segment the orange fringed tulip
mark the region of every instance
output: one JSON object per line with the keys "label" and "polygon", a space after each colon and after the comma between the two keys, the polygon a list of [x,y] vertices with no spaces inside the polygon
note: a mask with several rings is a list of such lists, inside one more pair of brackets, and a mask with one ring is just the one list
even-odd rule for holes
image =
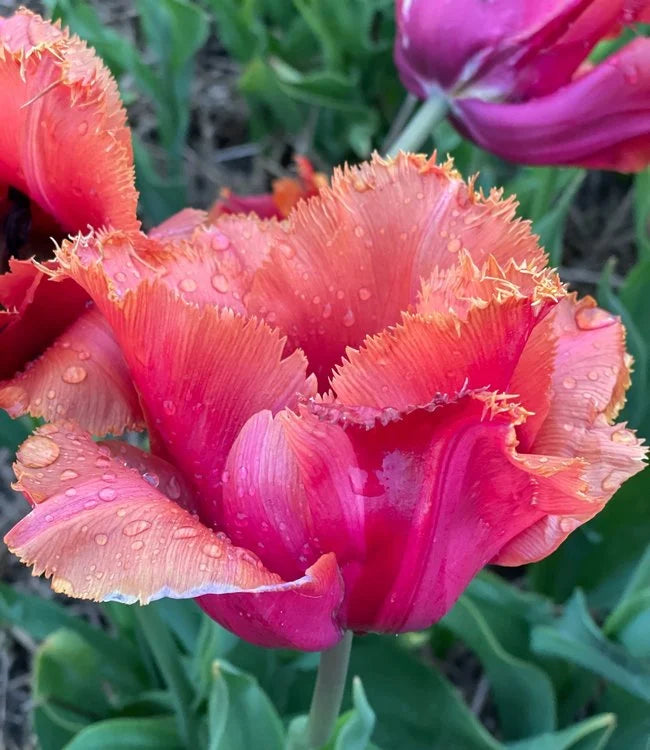
{"label": "orange fringed tulip", "polygon": [[[51,420],[67,414],[95,432],[120,431],[141,423],[138,399],[110,331],[84,291],[69,278],[54,285],[44,271],[55,269],[52,240],[83,230],[112,226],[131,231],[138,229],[131,140],[116,84],[105,67],[83,41],[25,9],[0,22],[0,273],[0,321],[0,406],[16,417],[27,412]],[[45,263],[45,268],[27,260],[33,256]]]}
{"label": "orange fringed tulip", "polygon": [[320,188],[326,184],[325,176],[315,171],[310,161],[305,156],[296,156],[295,160],[299,178],[282,178],[275,180],[272,185],[272,193],[256,195],[238,196],[227,188],[223,190],[220,198],[209,211],[209,219],[213,221],[223,214],[253,213],[264,219],[276,218],[281,219],[286,218],[299,201],[317,195]]}
{"label": "orange fringed tulip", "polygon": [[642,469],[645,450],[626,425],[614,423],[630,381],[621,320],[566,291],[525,223],[514,219],[515,202],[474,192],[450,165],[403,154],[335,172],[332,185],[296,208],[285,222],[226,215],[213,227],[200,226],[172,253],[137,232],[100,232],[65,242],[57,256],[64,271],[85,289],[110,323],[138,391],[149,427],[152,456],[120,441],[98,444],[71,422],[44,425],[19,449],[17,483],[34,507],[6,536],[7,545],[36,572],[52,576],[54,588],[76,597],[127,602],[196,597],[206,613],[242,637],[261,645],[321,649],[336,644],[345,630],[399,632],[426,627],[444,615],[473,577],[488,562],[517,565],[548,556],[570,532],[600,511],[623,481]]}

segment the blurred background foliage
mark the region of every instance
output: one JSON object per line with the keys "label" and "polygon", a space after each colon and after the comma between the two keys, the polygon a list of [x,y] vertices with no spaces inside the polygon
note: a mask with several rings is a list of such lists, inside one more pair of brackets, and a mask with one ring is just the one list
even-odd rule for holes
{"label": "blurred background foliage", "polygon": [[[427,631],[394,638],[358,637],[353,649],[349,694],[330,750],[394,749],[647,750],[650,734],[650,475],[647,470],[625,484],[603,513],[578,531],[550,558],[525,570],[484,572],[475,580],[446,619]],[[44,8],[95,47],[117,78],[133,121],[144,101],[153,118],[153,128],[133,128],[137,178],[145,227],[159,222],[194,199],[207,207],[221,186],[208,180],[198,192],[191,184],[191,148],[201,124],[194,114],[207,104],[192,88],[210,54],[229,69],[246,113],[246,126],[220,135],[214,161],[228,162],[234,183],[259,185],[260,169],[268,180],[289,167],[293,153],[307,154],[323,172],[346,160],[357,161],[382,148],[407,120],[416,105],[403,91],[392,62],[393,2],[383,0],[134,0],[126,23],[117,14],[106,24],[106,4],[76,0],[46,0]],[[0,618],[7,657],[2,664],[5,687],[32,663],[33,729],[43,750],[121,748],[207,748],[217,750],[290,747],[308,705],[318,655],[257,649],[239,640],[200,614],[193,602],[160,601],[145,608],[105,605],[89,609],[29,592],[24,584],[0,586]],[[479,186],[502,185],[506,194],[517,193],[521,215],[531,219],[553,262],[580,291],[596,294],[601,304],[623,317],[636,367],[624,417],[645,436],[650,438],[650,172],[629,176],[568,169],[515,167],[475,148],[444,122],[432,133],[427,148],[452,155],[465,176],[480,171]],[[0,415],[0,444],[8,457],[30,429],[30,422],[10,420]],[[4,734],[7,747],[27,747],[30,740],[10,721]],[[12,699],[4,695],[5,717]]]}

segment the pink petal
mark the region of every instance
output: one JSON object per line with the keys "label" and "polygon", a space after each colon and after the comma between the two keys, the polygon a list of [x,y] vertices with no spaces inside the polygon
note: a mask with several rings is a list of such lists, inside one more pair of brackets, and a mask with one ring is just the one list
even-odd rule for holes
{"label": "pink petal", "polygon": [[148,233],[149,237],[163,243],[174,242],[185,240],[191,240],[193,234],[195,230],[207,221],[207,215],[205,211],[189,208],[185,208],[152,229]]}
{"label": "pink petal", "polygon": [[422,276],[427,277],[437,265],[443,270],[456,263],[456,254],[464,246],[476,263],[482,263],[490,253],[504,262],[508,259],[543,263],[544,256],[525,224],[514,221],[514,203],[501,200],[498,191],[485,199],[464,183],[450,165],[440,166],[422,156],[401,155],[389,162],[375,156],[371,162],[336,172],[330,188],[322,188],[319,196],[299,205],[284,223],[269,227],[270,258],[256,274],[245,304],[250,314],[261,316],[287,333],[291,347],[303,348],[318,377],[321,387],[326,387],[328,374],[343,354],[346,346],[358,346],[364,337],[398,321],[401,313],[415,303]]}
{"label": "pink petal", "polygon": [[492,103],[474,99],[457,99],[454,104],[454,116],[468,137],[482,147],[512,161],[533,164],[560,164],[629,171],[637,171],[647,167],[650,155],[650,39],[638,38],[588,72],[553,93],[521,103]]}
{"label": "pink petal", "polygon": [[6,381],[0,381],[0,408],[4,408],[13,417],[29,414],[54,422],[63,417],[71,418],[95,434],[120,433],[125,429],[139,429],[143,424],[139,401],[120,351],[106,322],[95,308],[83,312],[39,358],[34,361],[21,373]]}
{"label": "pink petal", "polygon": [[333,618],[342,596],[340,579],[333,554],[322,558],[298,580],[287,582],[265,568],[254,554],[232,545],[224,534],[217,534],[199,523],[195,516],[175,504],[134,470],[111,458],[109,450],[94,443],[89,435],[67,424],[42,426],[20,447],[16,469],[19,489],[40,503],[6,535],[5,542],[22,561],[34,567],[34,573],[51,576],[53,589],[72,596],[103,601],[146,602],[162,597],[183,598],[201,596],[202,604],[235,631],[263,645],[281,645],[318,649],[330,646],[340,638],[341,630]]}
{"label": "pink petal", "polygon": [[221,524],[234,542],[254,550],[266,565],[286,577],[294,577],[326,552],[334,552],[339,560],[358,558],[364,545],[363,509],[360,497],[354,494],[350,480],[350,467],[355,465],[355,457],[347,440],[342,439],[340,428],[285,410],[273,417],[269,411],[257,413],[244,425],[231,450],[226,464]]}

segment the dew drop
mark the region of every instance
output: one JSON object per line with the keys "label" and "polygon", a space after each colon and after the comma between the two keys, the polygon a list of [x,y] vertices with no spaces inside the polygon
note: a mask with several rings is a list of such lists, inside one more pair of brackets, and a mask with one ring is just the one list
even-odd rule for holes
{"label": "dew drop", "polygon": [[77,356],[78,356],[78,359],[84,361],[90,359],[91,356],[89,352],[85,351],[80,351]]}
{"label": "dew drop", "polygon": [[597,371],[593,370],[588,373],[588,379],[592,381],[597,381],[599,377],[599,375]]}
{"label": "dew drop", "polygon": [[193,279],[189,278],[185,278],[179,282],[179,287],[182,291],[190,293],[196,291],[197,287],[197,283]]}
{"label": "dew drop", "polygon": [[55,398],[56,394],[56,392],[52,389],[50,389],[47,393],[47,398],[51,400]]}
{"label": "dew drop", "polygon": [[70,488],[66,490],[64,494],[69,497],[73,497],[77,494],[77,490],[74,488]]}
{"label": "dew drop", "polygon": [[102,533],[100,533],[95,535],[94,540],[99,546],[103,546],[107,544],[108,539],[107,535]]}
{"label": "dew drop", "polygon": [[167,494],[170,499],[175,500],[179,498],[181,494],[181,488],[178,480],[176,476],[172,475],[169,479],[167,486]]}
{"label": "dew drop", "polygon": [[616,318],[606,311],[596,307],[590,308],[583,307],[575,313],[575,321],[577,326],[582,330],[594,330],[610,326],[616,322]]}
{"label": "dew drop", "polygon": [[78,477],[78,473],[71,469],[66,469],[61,473],[60,478],[61,481],[66,481],[74,479]]}
{"label": "dew drop", "polygon": [[362,301],[366,301],[370,299],[371,295],[371,294],[370,290],[364,287],[363,287],[359,289],[358,293],[359,297]]}
{"label": "dew drop", "polygon": [[213,235],[211,241],[211,245],[214,250],[218,251],[222,251],[228,248],[230,244],[229,239],[223,233],[216,231]]}
{"label": "dew drop", "polygon": [[188,526],[184,526],[176,529],[172,534],[172,539],[186,539],[193,538],[198,536],[198,530],[194,527]]}
{"label": "dew drop", "polygon": [[620,429],[615,431],[611,433],[611,440],[616,443],[623,444],[632,444],[636,443],[636,439],[634,434],[624,429]]}
{"label": "dew drop", "polygon": [[123,534],[127,536],[134,536],[147,530],[151,527],[151,522],[144,520],[135,520],[126,524],[123,529]]}
{"label": "dew drop", "polygon": [[228,279],[222,274],[215,274],[210,281],[212,285],[215,290],[221,293],[227,293],[229,288]]}
{"label": "dew drop", "polygon": [[363,226],[357,225],[354,230],[354,233],[357,238],[361,238],[365,233]]}
{"label": "dew drop", "polygon": [[105,487],[98,491],[98,496],[102,501],[109,502],[115,499],[117,494],[115,490],[109,487]]}
{"label": "dew drop", "polygon": [[115,274],[115,280],[119,282],[119,283],[123,283],[126,282],[127,278],[125,274],[124,273],[120,271]]}
{"label": "dew drop", "polygon": [[115,481],[116,477],[115,473],[109,472],[105,472],[102,476],[102,480],[108,482],[110,482]]}
{"label": "dew drop", "polygon": [[447,245],[448,251],[452,253],[456,253],[460,250],[461,244],[460,240],[458,238],[454,238],[449,241]]}
{"label": "dew drop", "polygon": [[56,442],[48,437],[37,435],[30,438],[22,445],[17,454],[18,460],[25,466],[31,468],[43,468],[48,466],[55,462],[60,453],[60,449]]}
{"label": "dew drop", "polygon": [[156,488],[159,486],[160,482],[158,475],[154,473],[146,472],[142,475],[143,479],[153,487]]}
{"label": "dew drop", "polygon": [[167,414],[172,415],[176,412],[176,407],[173,401],[169,400],[165,400],[164,402],[163,400],[163,408]]}
{"label": "dew drop", "polygon": [[327,319],[331,316],[332,312],[332,306],[329,302],[323,306],[322,313],[322,318]]}
{"label": "dew drop", "polygon": [[570,376],[563,379],[562,384],[566,389],[571,390],[575,388],[577,384],[576,379]]}
{"label": "dew drop", "polygon": [[601,485],[602,489],[607,492],[611,492],[616,490],[622,482],[618,478],[618,474],[616,471],[612,471],[602,480]]}
{"label": "dew drop", "polygon": [[214,558],[218,558],[222,556],[223,551],[220,545],[213,543],[204,545],[203,550],[204,554],[210,557]]}
{"label": "dew drop", "polygon": [[87,121],[83,121],[77,126],[77,131],[80,136],[82,136],[86,134],[88,130],[88,123]]}
{"label": "dew drop", "polygon": [[131,545],[131,549],[132,549],[136,551],[142,549],[144,546],[144,541],[142,540],[135,540]]}
{"label": "dew drop", "polygon": [[286,243],[283,243],[279,245],[280,252],[288,259],[292,259],[295,255],[295,249],[290,245]]}
{"label": "dew drop", "polygon": [[567,422],[563,424],[563,428],[566,432],[570,432],[574,430],[573,424]]}
{"label": "dew drop", "polygon": [[71,366],[66,369],[62,375],[62,379],[65,383],[72,384],[77,384],[83,382],[87,376],[87,372],[85,368],[80,366]]}
{"label": "dew drop", "polygon": [[353,326],[355,322],[355,317],[354,312],[349,308],[344,315],[342,321],[343,325],[348,328]]}

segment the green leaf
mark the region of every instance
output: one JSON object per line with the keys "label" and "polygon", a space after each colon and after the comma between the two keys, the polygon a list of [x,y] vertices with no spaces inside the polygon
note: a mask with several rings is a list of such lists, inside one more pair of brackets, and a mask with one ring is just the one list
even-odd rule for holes
{"label": "green leaf", "polygon": [[639,255],[642,260],[650,260],[650,170],[646,169],[635,176],[634,181],[634,210],[636,241]]}
{"label": "green leaf", "polygon": [[614,685],[610,684],[605,687],[595,707],[596,711],[606,711],[615,714],[617,719],[617,726],[607,746],[607,750],[648,750],[648,738],[650,738],[650,713],[647,702],[632,696]]}
{"label": "green leaf", "polygon": [[209,700],[209,750],[248,750],[252,748],[264,748],[264,750],[284,750],[285,734],[281,720],[268,697],[261,689],[255,678],[242,672],[226,662],[216,660],[213,664],[213,686]]}
{"label": "green leaf", "polygon": [[588,611],[583,593],[578,589],[567,604],[563,615],[554,626],[538,626],[533,631],[531,648],[536,652],[568,661],[602,677],[618,685],[632,694],[650,702],[650,659],[642,660],[634,657],[620,645],[607,640],[595,624]]}
{"label": "green leaf", "polygon": [[375,725],[375,714],[368,702],[360,677],[355,676],[352,681],[352,691],[353,709],[340,718],[334,738],[327,746],[332,750],[366,750]]}
{"label": "green leaf", "polygon": [[498,750],[501,746],[485,729],[464,703],[455,688],[430,665],[423,664],[390,637],[369,636],[356,640],[353,646],[351,660],[351,673],[362,675],[368,699],[376,714],[376,727],[373,737],[379,746],[404,750],[428,750],[432,748],[453,748],[457,750]]}
{"label": "green leaf", "polygon": [[28,417],[16,419],[12,419],[4,410],[0,410],[0,447],[8,448],[13,453],[16,449],[27,437],[32,431],[34,427],[32,420]]}
{"label": "green leaf", "polygon": [[118,748],[122,750],[146,750],[150,748],[154,750],[183,750],[183,745],[176,734],[174,718],[165,716],[145,718],[120,718],[110,719],[98,722],[84,729],[65,745],[64,750],[114,750]]}
{"label": "green leaf", "polygon": [[554,691],[549,677],[538,667],[511,655],[499,641],[478,608],[467,596],[462,596],[453,609],[446,615],[441,624],[449,628],[477,654],[486,671],[499,715],[501,729],[507,739],[516,739],[553,730],[556,724]]}
{"label": "green leaf", "polygon": [[600,750],[605,747],[616,725],[616,717],[612,714],[604,714],[592,717],[560,731],[545,734],[507,745],[508,750]]}

